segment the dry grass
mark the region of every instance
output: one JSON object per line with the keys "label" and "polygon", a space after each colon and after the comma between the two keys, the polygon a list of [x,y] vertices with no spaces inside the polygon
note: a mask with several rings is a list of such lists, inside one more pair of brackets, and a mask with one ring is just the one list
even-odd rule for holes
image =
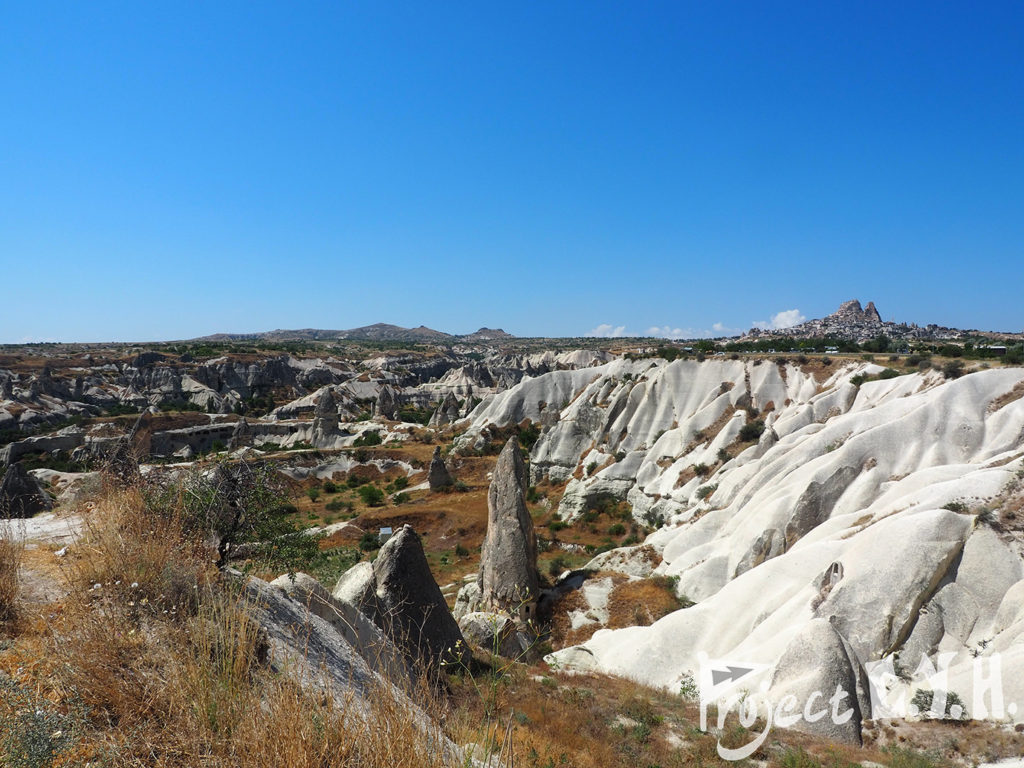
{"label": "dry grass", "polygon": [[683,606],[675,595],[673,583],[668,579],[656,577],[656,578],[628,581],[616,585],[609,596],[608,606],[609,612],[609,627],[614,629],[632,626],[647,626]]}
{"label": "dry grass", "polygon": [[[60,748],[60,764],[101,763],[114,766],[351,766],[453,766],[453,758],[438,747],[438,736],[410,715],[408,705],[383,687],[359,701],[306,691],[268,665],[266,637],[254,620],[235,580],[221,575],[212,565],[212,554],[202,543],[189,540],[175,516],[158,516],[147,509],[138,490],[109,490],[92,515],[83,541],[72,549],[63,565],[71,590],[62,603],[39,606],[39,614],[24,622],[16,646],[0,655],[0,667],[13,677],[0,694],[0,726],[15,722],[26,737],[0,741],[0,764],[18,764],[42,743]],[[19,720],[27,702],[51,719]]]}
{"label": "dry grass", "polygon": [[19,578],[24,550],[24,546],[20,539],[15,537],[10,521],[0,521],[0,624],[11,622],[17,618],[19,590]]}
{"label": "dry grass", "polygon": [[1011,389],[1011,390],[996,398],[991,402],[988,408],[988,412],[995,412],[1024,397],[1024,382],[1020,382]]}

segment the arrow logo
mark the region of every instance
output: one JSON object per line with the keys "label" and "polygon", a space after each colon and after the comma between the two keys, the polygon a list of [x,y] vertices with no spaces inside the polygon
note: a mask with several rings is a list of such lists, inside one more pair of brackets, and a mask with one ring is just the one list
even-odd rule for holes
{"label": "arrow logo", "polygon": [[702,702],[710,702],[720,699],[736,688],[741,681],[745,681],[755,675],[763,672],[770,667],[765,664],[755,663],[736,660],[710,659],[705,653],[698,653],[698,659],[700,663],[699,682]]}
{"label": "arrow logo", "polygon": [[711,669],[713,687],[717,686],[724,682],[729,681],[735,682],[755,670],[750,667],[726,666],[726,669]]}

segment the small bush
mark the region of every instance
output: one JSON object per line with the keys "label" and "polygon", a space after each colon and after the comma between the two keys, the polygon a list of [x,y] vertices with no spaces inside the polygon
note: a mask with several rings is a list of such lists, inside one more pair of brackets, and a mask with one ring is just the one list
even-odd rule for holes
{"label": "small bush", "polygon": [[710,469],[706,464],[702,463],[692,465],[691,467],[697,477],[704,477],[708,475],[710,471]]}
{"label": "small bush", "polygon": [[716,457],[718,462],[723,464],[731,460],[731,456],[725,448],[720,448],[718,452]]}
{"label": "small bush", "polygon": [[462,558],[469,556],[469,550],[460,543],[456,543],[455,547],[454,552],[457,557]]}
{"label": "small bush", "polygon": [[353,442],[353,447],[365,447],[381,445],[382,443],[382,439],[378,430],[366,430]]}
{"label": "small bush", "polygon": [[946,362],[942,369],[942,372],[945,378],[950,380],[958,378],[964,374],[964,364],[962,360],[956,359]]}
{"label": "small bush", "polygon": [[323,492],[329,494],[334,494],[338,492],[338,487],[333,481],[329,480],[325,480],[322,485]]}
{"label": "small bush", "polygon": [[892,368],[886,368],[879,373],[877,378],[881,380],[885,380],[890,379],[897,377],[901,375],[898,371]]}
{"label": "small bush", "polygon": [[380,548],[381,544],[380,543],[378,534],[371,531],[367,531],[362,534],[359,543],[359,548],[363,551],[372,551]]}
{"label": "small bush", "polygon": [[712,485],[707,485],[699,487],[696,492],[697,499],[704,500],[714,493],[718,486],[719,485],[716,484]]}
{"label": "small bush", "polygon": [[750,442],[757,441],[765,429],[765,423],[761,420],[757,420],[746,423],[739,432],[739,439],[743,442]]}
{"label": "small bush", "polygon": [[597,468],[597,461],[592,461],[587,464],[586,468],[586,472],[587,476],[591,476]]}
{"label": "small bush", "polygon": [[360,498],[367,506],[375,507],[384,505],[385,496],[383,490],[372,484],[360,485],[357,492]]}
{"label": "small bush", "polygon": [[[942,719],[952,719],[963,720],[968,718],[966,708],[962,700],[956,692],[947,692],[946,697],[944,714],[938,717]],[[915,693],[911,701],[923,717],[935,717],[930,713],[934,700],[934,691],[919,688]],[[958,708],[954,713],[954,707]]]}
{"label": "small bush", "polygon": [[306,490],[306,494],[313,503],[316,503],[320,497],[321,493],[321,489],[314,487]]}
{"label": "small bush", "polygon": [[625,526],[621,523],[615,523],[608,528],[608,534],[612,536],[622,536],[625,532]]}
{"label": "small bush", "polygon": [[332,512],[351,511],[353,508],[353,503],[339,499],[333,499],[325,505],[326,510]]}
{"label": "small bush", "polygon": [[410,494],[406,492],[401,492],[394,495],[393,499],[393,503],[397,506],[408,502],[411,498]]}

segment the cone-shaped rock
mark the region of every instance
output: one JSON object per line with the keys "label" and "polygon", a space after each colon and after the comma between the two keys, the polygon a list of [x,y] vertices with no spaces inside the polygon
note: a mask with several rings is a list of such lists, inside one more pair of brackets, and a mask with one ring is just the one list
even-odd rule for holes
{"label": "cone-shaped rock", "polygon": [[516,438],[512,437],[506,444],[497,460],[488,494],[488,526],[482,548],[481,565],[478,580],[481,602],[485,609],[509,611],[524,621],[533,618],[539,590],[539,581],[536,563],[536,540],[532,522],[525,503],[526,469]]}
{"label": "cone-shaped rock", "polygon": [[381,389],[378,395],[375,408],[375,415],[380,418],[390,419],[394,419],[398,411],[398,400],[394,391],[389,385],[385,384]]}
{"label": "cone-shaped rock", "polygon": [[449,392],[438,406],[428,423],[429,427],[442,427],[452,423],[459,419],[459,404],[453,393]]}
{"label": "cone-shaped rock", "polygon": [[29,474],[20,463],[13,463],[7,470],[0,485],[0,518],[22,518],[29,517],[52,508],[52,504],[49,498],[39,485],[35,478]]}
{"label": "cone-shaped rock", "polygon": [[388,636],[412,658],[428,669],[435,669],[440,661],[468,661],[466,645],[461,632],[445,601],[443,596],[430,571],[420,538],[409,525],[401,527],[385,544],[373,564],[373,572],[376,588],[378,615],[375,619]]}
{"label": "cone-shaped rock", "polygon": [[453,486],[453,479],[446,466],[440,454],[440,447],[436,446],[434,450],[428,472],[428,482],[431,491],[437,491]]}

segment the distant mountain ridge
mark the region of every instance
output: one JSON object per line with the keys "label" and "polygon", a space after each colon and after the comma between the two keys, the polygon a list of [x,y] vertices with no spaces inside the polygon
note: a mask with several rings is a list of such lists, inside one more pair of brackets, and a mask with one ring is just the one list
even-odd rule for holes
{"label": "distant mountain ridge", "polygon": [[408,328],[385,323],[379,323],[346,330],[305,329],[285,330],[281,329],[255,333],[218,333],[196,338],[191,341],[223,342],[240,341],[267,341],[274,342],[297,341],[323,341],[340,340],[451,343],[462,341],[487,341],[516,338],[503,330],[483,327],[471,334],[459,335],[450,334],[423,326]]}

